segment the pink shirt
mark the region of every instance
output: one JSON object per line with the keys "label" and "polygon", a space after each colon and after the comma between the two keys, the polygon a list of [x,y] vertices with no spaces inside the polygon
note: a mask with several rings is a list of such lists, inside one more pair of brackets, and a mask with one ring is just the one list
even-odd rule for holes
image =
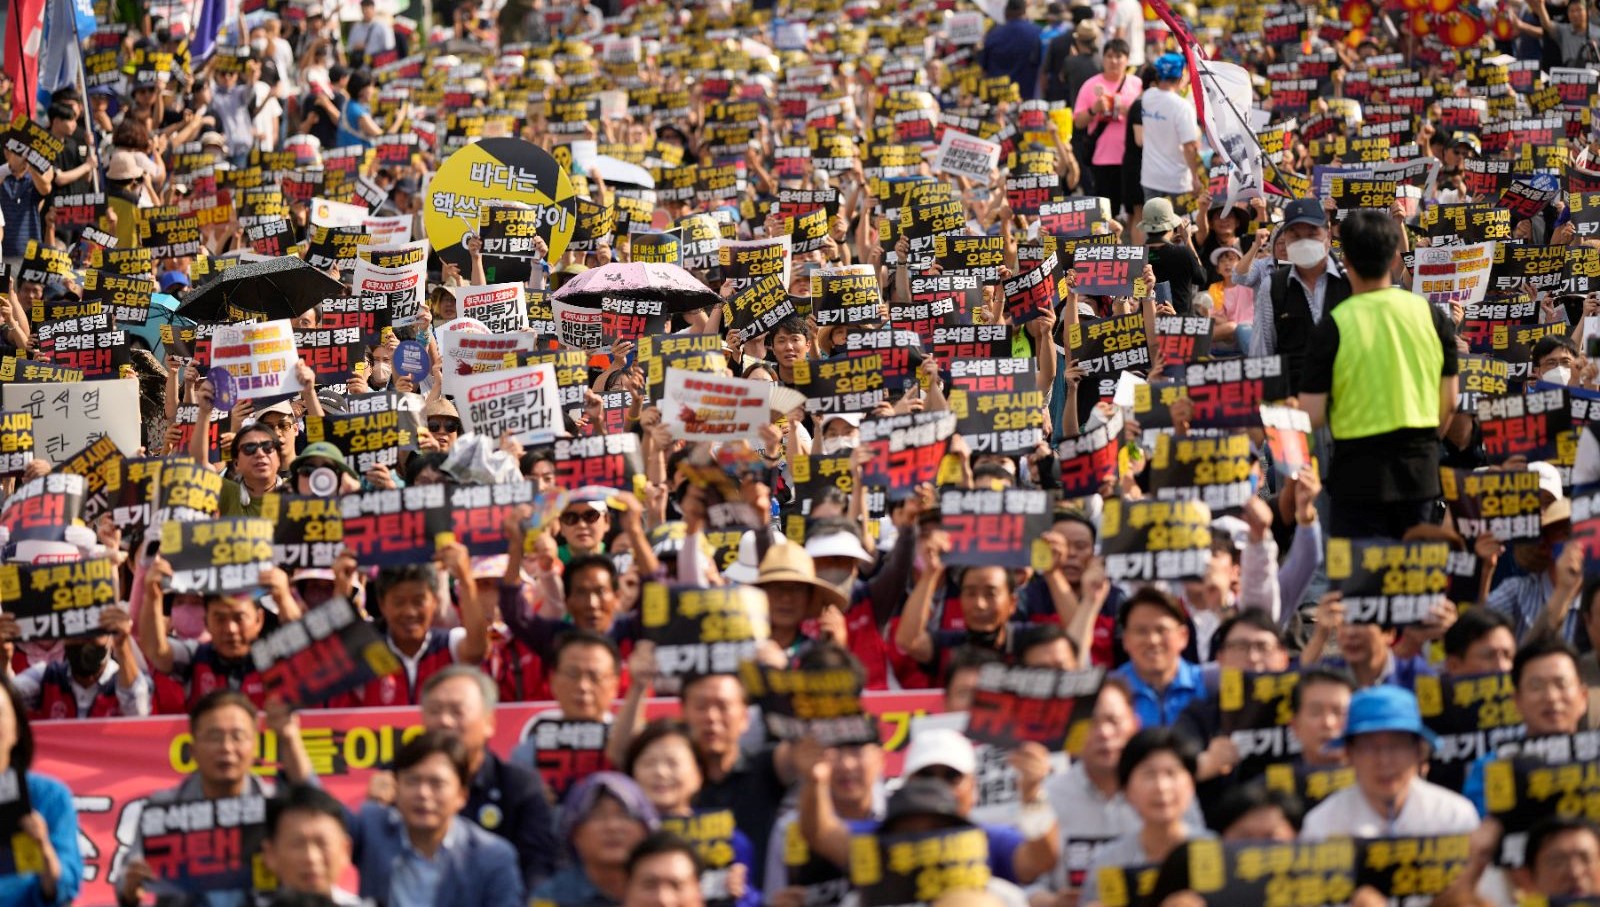
{"label": "pink shirt", "polygon": [[[1109,122],[1099,139],[1090,162],[1095,165],[1121,165],[1124,160],[1127,130],[1126,109],[1139,98],[1143,87],[1140,79],[1129,71],[1121,82],[1121,89],[1119,93],[1117,82],[1106,79],[1103,73],[1098,73],[1086,81],[1080,90],[1074,105],[1074,113],[1088,112],[1101,95],[1116,95],[1125,115]],[[1086,130],[1092,131],[1098,123],[1092,119]]]}
{"label": "pink shirt", "polygon": [[1223,314],[1231,321],[1236,324],[1253,324],[1255,301],[1255,293],[1250,288],[1235,285],[1224,289],[1222,307]]}

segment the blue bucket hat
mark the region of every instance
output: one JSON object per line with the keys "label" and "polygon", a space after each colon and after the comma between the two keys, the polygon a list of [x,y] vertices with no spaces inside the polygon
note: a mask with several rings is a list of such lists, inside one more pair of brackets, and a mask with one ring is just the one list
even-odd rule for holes
{"label": "blue bucket hat", "polygon": [[1186,65],[1183,55],[1173,52],[1163,54],[1155,60],[1154,67],[1159,80],[1175,80],[1180,78]]}
{"label": "blue bucket hat", "polygon": [[1417,698],[1411,691],[1392,685],[1384,684],[1356,692],[1350,702],[1345,732],[1339,739],[1330,743],[1329,748],[1346,747],[1354,737],[1365,734],[1388,732],[1409,733],[1417,736],[1432,747],[1437,747],[1437,736],[1423,723]]}

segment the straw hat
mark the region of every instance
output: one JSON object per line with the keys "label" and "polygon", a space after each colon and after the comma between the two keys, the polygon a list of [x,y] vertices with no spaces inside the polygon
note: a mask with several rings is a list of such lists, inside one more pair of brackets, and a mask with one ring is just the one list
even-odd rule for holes
{"label": "straw hat", "polygon": [[813,587],[822,608],[832,605],[843,610],[847,604],[845,597],[835,586],[817,578],[812,557],[800,545],[782,544],[772,546],[762,560],[754,585],[761,586],[778,583],[802,583]]}

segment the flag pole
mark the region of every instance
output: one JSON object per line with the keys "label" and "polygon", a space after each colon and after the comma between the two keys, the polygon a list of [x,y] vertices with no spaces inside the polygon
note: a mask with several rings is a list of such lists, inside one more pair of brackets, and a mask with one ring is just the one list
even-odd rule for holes
{"label": "flag pole", "polygon": [[[72,22],[74,51],[79,55],[77,70],[77,85],[80,96],[83,124],[92,161],[97,157],[95,136],[86,81],[86,75],[81,36],[79,31],[77,10],[73,8],[71,18]],[[96,160],[96,165],[90,168],[95,194],[101,192],[100,168]],[[75,2],[75,0],[49,0],[49,2]]]}
{"label": "flag pole", "polygon": [[[33,119],[35,112],[35,99],[26,91],[27,75],[27,58],[22,29],[22,0],[12,0],[9,16],[13,25],[13,38],[16,43],[16,51],[22,83],[13,85],[13,93],[22,92],[25,97],[29,119]],[[35,74],[37,74],[37,58],[35,58]],[[37,90],[37,77],[33,90]]]}

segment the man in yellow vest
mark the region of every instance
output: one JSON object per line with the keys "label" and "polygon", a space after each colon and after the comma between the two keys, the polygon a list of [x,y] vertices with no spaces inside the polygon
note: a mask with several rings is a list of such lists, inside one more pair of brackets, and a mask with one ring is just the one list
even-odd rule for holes
{"label": "man in yellow vest", "polygon": [[1404,243],[1400,225],[1385,211],[1356,210],[1341,225],[1340,238],[1352,295],[1330,311],[1315,328],[1298,399],[1314,427],[1329,426],[1335,443],[1326,485],[1331,501],[1329,533],[1331,537],[1401,537],[1412,525],[1435,521],[1434,508],[1439,495],[1439,434],[1456,406],[1458,362],[1453,327],[1448,317],[1420,296],[1390,284]]}

